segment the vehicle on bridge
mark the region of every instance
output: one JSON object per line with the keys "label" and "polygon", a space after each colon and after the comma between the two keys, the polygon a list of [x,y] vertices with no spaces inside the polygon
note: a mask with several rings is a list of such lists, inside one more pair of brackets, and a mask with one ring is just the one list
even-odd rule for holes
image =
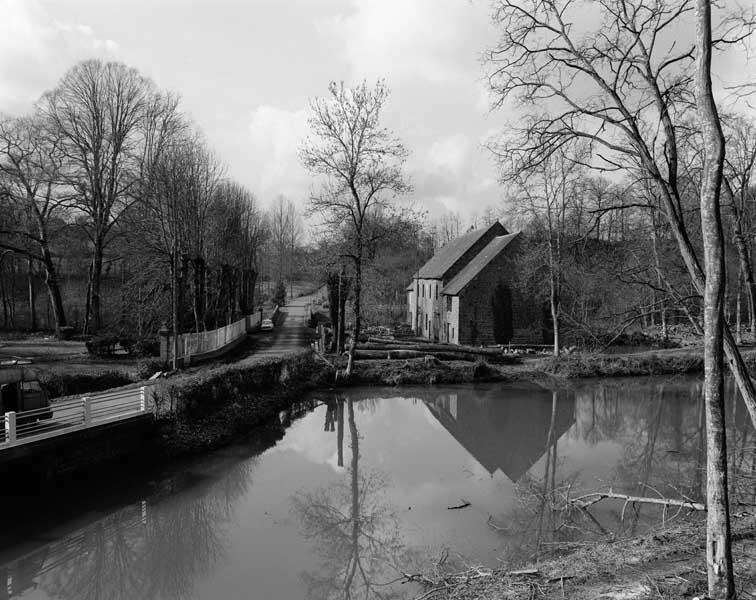
{"label": "vehicle on bridge", "polygon": [[53,417],[48,395],[40,382],[40,378],[37,369],[28,366],[32,361],[14,360],[0,362],[0,415],[9,412],[21,412],[35,410],[34,414],[26,419],[21,416],[17,422],[45,420]]}

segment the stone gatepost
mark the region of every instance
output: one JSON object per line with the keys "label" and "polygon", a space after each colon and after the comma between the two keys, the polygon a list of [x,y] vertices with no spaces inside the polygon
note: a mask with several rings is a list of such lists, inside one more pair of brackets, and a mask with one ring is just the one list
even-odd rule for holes
{"label": "stone gatepost", "polygon": [[171,359],[171,331],[164,322],[158,332],[160,344],[160,360],[167,362]]}

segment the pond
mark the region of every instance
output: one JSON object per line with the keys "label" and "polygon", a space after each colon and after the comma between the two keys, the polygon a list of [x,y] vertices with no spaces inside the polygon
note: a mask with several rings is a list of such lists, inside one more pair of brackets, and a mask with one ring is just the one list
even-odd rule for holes
{"label": "pond", "polygon": [[[251,437],[249,442],[162,469],[114,474],[99,481],[40,500],[28,513],[4,517],[0,539],[0,598],[69,599],[274,599],[367,597],[372,598],[413,598],[423,591],[417,583],[402,584],[403,574],[455,572],[474,566],[516,566],[591,541],[632,535],[688,515],[678,509],[603,500],[586,511],[566,508],[566,499],[597,490],[701,500],[705,455],[701,383],[695,378],[594,380],[554,391],[530,384],[348,390],[314,394],[318,406],[297,418],[282,413],[281,424]],[[730,389],[728,405],[730,455],[736,469],[754,472],[752,430],[744,408]]]}

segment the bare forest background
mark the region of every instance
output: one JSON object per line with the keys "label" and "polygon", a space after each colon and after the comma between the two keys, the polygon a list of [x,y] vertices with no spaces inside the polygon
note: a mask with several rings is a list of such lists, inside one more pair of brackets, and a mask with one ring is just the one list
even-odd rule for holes
{"label": "bare forest background", "polygon": [[[345,250],[352,234],[346,223],[326,223],[313,228],[309,199],[276,197],[265,208],[253,192],[229,179],[223,162],[181,108],[180,100],[124,64],[87,61],[74,66],[28,115],[0,117],[0,327],[5,330],[37,330],[92,334],[105,331],[148,339],[175,317],[182,331],[199,331],[224,325],[266,303],[315,289],[341,270],[348,275],[354,267]],[[692,285],[669,225],[660,212],[657,188],[631,170],[601,173],[590,163],[591,148],[585,142],[564,146],[530,168],[514,170],[500,143],[491,148],[502,165],[502,202],[467,214],[449,213],[431,218],[407,201],[383,205],[368,213],[362,287],[364,324],[393,326],[406,321],[406,287],[415,271],[440,247],[466,231],[500,221],[511,231],[524,231],[529,250],[520,280],[530,297],[546,309],[554,302],[564,344],[602,345],[640,328],[666,339],[676,328],[696,332],[701,314],[701,298]],[[755,329],[753,272],[755,124],[746,116],[730,113],[722,118],[727,144],[723,201],[727,271],[725,316],[739,338]],[[701,252],[699,201],[702,143],[691,114],[681,116],[677,139],[678,210],[694,247]]]}

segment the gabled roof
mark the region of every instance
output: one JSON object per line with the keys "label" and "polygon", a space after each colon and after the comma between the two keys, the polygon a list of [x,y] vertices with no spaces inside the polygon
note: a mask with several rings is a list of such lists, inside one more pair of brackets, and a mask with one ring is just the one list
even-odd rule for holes
{"label": "gabled roof", "polygon": [[418,272],[417,277],[423,279],[443,279],[444,275],[451,269],[458,260],[492,228],[500,228],[503,232],[507,232],[500,223],[496,222],[492,226],[471,231],[451,241],[441,248]]}
{"label": "gabled roof", "polygon": [[457,295],[514,239],[520,234],[515,233],[496,237],[463,268],[441,291],[442,294],[453,295]]}

